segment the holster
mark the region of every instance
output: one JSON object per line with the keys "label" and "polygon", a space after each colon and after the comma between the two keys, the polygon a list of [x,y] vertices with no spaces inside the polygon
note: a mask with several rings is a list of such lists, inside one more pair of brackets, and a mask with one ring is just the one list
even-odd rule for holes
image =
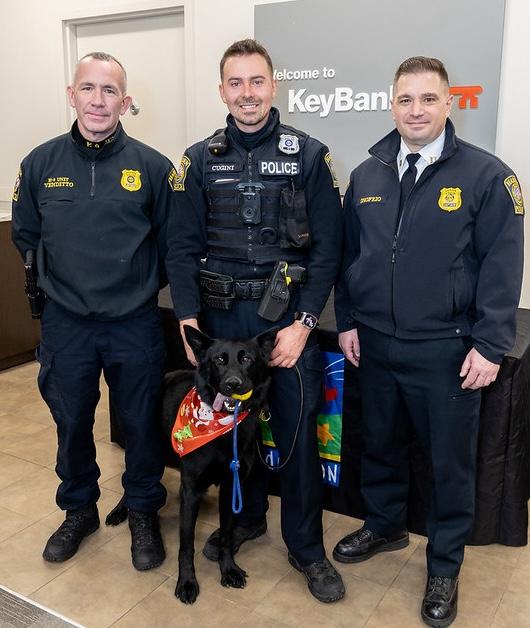
{"label": "holster", "polygon": [[32,319],[40,319],[44,308],[45,295],[38,286],[38,274],[36,266],[35,254],[35,250],[27,250],[24,262],[25,276],[25,292],[29,303]]}

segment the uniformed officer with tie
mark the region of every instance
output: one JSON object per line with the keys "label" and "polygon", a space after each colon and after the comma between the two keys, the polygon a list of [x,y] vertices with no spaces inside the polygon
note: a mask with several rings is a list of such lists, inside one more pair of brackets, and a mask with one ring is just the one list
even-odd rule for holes
{"label": "uniformed officer with tie", "polygon": [[459,139],[449,118],[452,101],[447,73],[440,60],[415,56],[401,63],[395,75],[392,113],[397,128],[368,150],[371,156],[353,171],[344,201],[345,243],[342,270],[336,293],[336,310],[340,345],[346,357],[360,369],[363,427],[361,486],[366,512],[365,526],[342,539],[333,550],[335,559],[349,564],[365,560],[379,552],[397,550],[409,544],[406,528],[410,432],[414,430],[431,464],[433,486],[427,521],[427,582],[421,618],[430,626],[447,626],[456,618],[459,571],[463,560],[465,543],[471,531],[474,511],[476,453],[479,419],[480,389],[494,381],[504,354],[512,347],[515,337],[515,315],[519,300],[523,257],[523,198],[514,172],[498,158]]}

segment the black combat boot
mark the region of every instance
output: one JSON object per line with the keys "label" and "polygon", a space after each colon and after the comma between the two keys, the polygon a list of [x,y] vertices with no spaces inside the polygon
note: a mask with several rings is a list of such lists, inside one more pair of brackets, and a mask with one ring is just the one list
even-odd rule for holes
{"label": "black combat boot", "polygon": [[327,558],[302,567],[295,558],[289,552],[288,557],[289,562],[293,567],[304,575],[307,581],[309,590],[314,597],[320,601],[325,603],[329,603],[337,601],[343,598],[345,593],[345,588],[341,576]]}
{"label": "black combat boot", "polygon": [[129,526],[131,533],[131,549],[133,566],[138,570],[143,571],[154,568],[162,564],[166,555],[160,531],[158,512],[144,512],[129,510],[128,514]]}
{"label": "black combat boot", "polygon": [[425,594],[422,605],[421,615],[424,622],[429,626],[437,628],[444,628],[450,625],[455,619],[457,614],[458,592],[458,579],[447,577],[429,575],[427,582]]}
{"label": "black combat boot", "polygon": [[100,524],[97,506],[94,504],[86,508],[78,510],[67,510],[65,520],[61,525],[51,536],[48,540],[43,553],[43,558],[48,561],[53,562],[62,562],[72,557],[77,551],[83,539],[97,530]]}

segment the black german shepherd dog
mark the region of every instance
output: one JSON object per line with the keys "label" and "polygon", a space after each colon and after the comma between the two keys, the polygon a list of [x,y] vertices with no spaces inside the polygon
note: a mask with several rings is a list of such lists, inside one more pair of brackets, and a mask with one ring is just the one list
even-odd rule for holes
{"label": "black german shepherd dog", "polygon": [[[166,374],[163,401],[162,424],[164,437],[166,465],[179,468],[181,473],[180,494],[180,530],[179,573],[175,594],[183,603],[193,604],[200,593],[194,565],[194,542],[196,521],[202,496],[212,484],[219,485],[219,508],[220,530],[219,562],[222,586],[244,588],[247,573],[234,562],[232,539],[234,520],[232,509],[232,490],[233,474],[230,467],[233,456],[233,431],[228,432],[181,457],[174,450],[171,443],[175,418],[182,401],[194,384],[202,401],[211,408],[221,400],[226,411],[233,414],[235,403],[234,395],[245,400],[240,401],[240,412],[247,411],[249,415],[237,426],[237,438],[240,467],[239,472],[244,494],[245,482],[255,458],[255,443],[260,412],[266,409],[270,375],[267,364],[276,338],[277,328],[269,330],[249,340],[225,340],[213,339],[188,325],[184,327],[186,338],[195,355],[198,365],[195,371],[174,371]],[[122,501],[110,512],[106,520],[107,525],[116,525],[126,519],[127,510]]]}

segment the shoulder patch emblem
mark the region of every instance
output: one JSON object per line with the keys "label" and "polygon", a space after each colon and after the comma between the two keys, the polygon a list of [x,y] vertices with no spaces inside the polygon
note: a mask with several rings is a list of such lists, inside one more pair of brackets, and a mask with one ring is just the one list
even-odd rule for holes
{"label": "shoulder patch emblem", "polygon": [[462,205],[462,190],[457,187],[455,188],[442,188],[440,191],[440,196],[438,200],[438,204],[441,209],[445,211],[450,212],[458,210]]}
{"label": "shoulder patch emblem", "polygon": [[168,178],[168,182],[171,188],[174,192],[181,191],[185,191],[185,181],[188,169],[191,164],[191,161],[187,155],[183,155],[177,172],[174,167],[170,172]]}
{"label": "shoulder patch emblem", "polygon": [[330,172],[332,179],[334,188],[339,188],[339,184],[337,176],[334,167],[332,159],[330,152],[327,152],[325,156],[324,155],[324,160]]}
{"label": "shoulder patch emblem", "polygon": [[18,201],[19,196],[19,192],[22,175],[22,170],[20,167],[18,172],[14,186],[14,188],[12,198],[13,201]]}
{"label": "shoulder patch emblem", "polygon": [[141,179],[141,173],[136,170],[122,170],[121,185],[124,189],[132,192],[137,191],[142,187]]}
{"label": "shoulder patch emblem", "polygon": [[518,181],[515,175],[511,175],[504,179],[504,184],[511,198],[514,205],[514,210],[515,214],[520,215],[524,215],[524,203],[521,189]]}
{"label": "shoulder patch emblem", "polygon": [[294,154],[298,153],[300,149],[298,136],[294,135],[284,134],[280,134],[278,147],[280,151],[286,154]]}

